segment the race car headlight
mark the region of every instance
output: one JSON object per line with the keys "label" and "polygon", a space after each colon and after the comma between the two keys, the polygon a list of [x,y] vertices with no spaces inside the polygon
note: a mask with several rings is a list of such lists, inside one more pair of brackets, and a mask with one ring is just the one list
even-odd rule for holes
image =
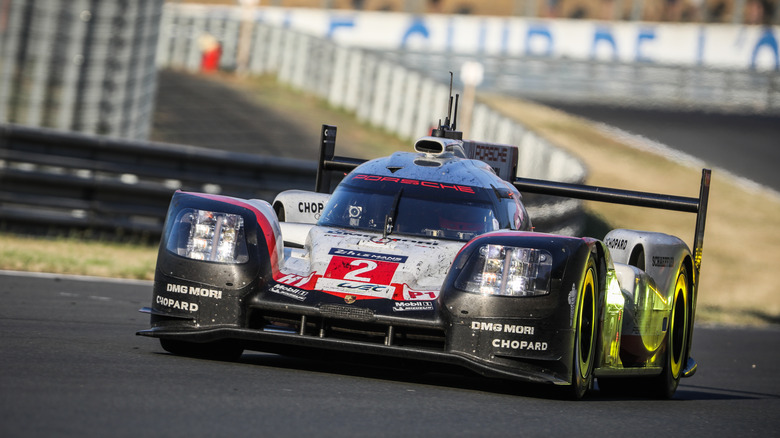
{"label": "race car headlight", "polygon": [[489,245],[481,246],[456,281],[456,287],[469,292],[485,295],[513,296],[517,297],[545,295],[549,292],[550,275],[552,267],[552,255],[546,250],[497,245]]}
{"label": "race car headlight", "polygon": [[248,262],[248,255],[244,233],[244,223],[241,215],[193,209],[184,209],[178,213],[167,243],[167,249],[175,254],[196,260],[236,264]]}

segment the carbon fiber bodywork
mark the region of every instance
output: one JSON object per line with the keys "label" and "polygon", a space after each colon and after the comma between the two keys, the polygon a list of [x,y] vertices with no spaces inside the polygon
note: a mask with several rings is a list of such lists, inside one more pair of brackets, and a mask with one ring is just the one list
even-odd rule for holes
{"label": "carbon fiber bodywork", "polygon": [[[247,347],[271,351],[289,351],[290,347],[331,349],[457,364],[487,376],[563,384],[570,382],[573,338],[573,292],[580,288],[581,265],[599,243],[582,239],[533,233],[490,233],[473,240],[462,249],[454,261],[437,300],[416,302],[424,309],[405,310],[414,302],[377,299],[348,304],[343,297],[303,289],[273,280],[269,263],[262,263],[268,248],[259,225],[246,230],[251,249],[249,262],[244,265],[224,265],[186,259],[169,252],[164,238],[159,253],[151,315],[151,329],[140,331],[141,335],[198,343],[205,343],[228,339],[245,341]],[[551,293],[540,297],[524,298],[479,295],[456,289],[455,281],[480,245],[493,243],[511,244],[546,249],[554,255]],[[171,210],[195,206],[214,209],[214,201],[179,192],[174,198]],[[251,209],[219,207],[225,211],[252,214]],[[187,302],[187,307],[171,304]]]}
{"label": "carbon fiber bodywork", "polygon": [[[594,378],[649,377],[663,386],[665,397],[674,393],[679,377],[692,375],[696,365],[689,359],[702,241],[696,240],[696,258],[679,238],[664,234],[614,229],[602,240],[531,232],[517,189],[496,176],[487,164],[463,158],[458,139],[422,139],[421,153],[401,153],[361,165],[345,161],[335,167],[357,168],[341,184],[372,193],[364,203],[352,204],[352,196],[298,191],[280,194],[275,203],[177,191],[172,200],[158,256],[151,309],[151,327],[137,334],[159,338],[170,352],[189,352],[217,345],[282,353],[337,351],[458,365],[486,376],[571,386],[577,399],[591,386]],[[407,199],[429,196],[432,203],[447,202],[489,206],[485,232],[456,221],[457,208],[438,219],[443,228],[458,223],[457,233],[436,229],[432,211],[397,212],[417,205]],[[472,286],[490,279],[489,265],[508,266],[513,249],[543,255],[543,265],[526,262],[514,274],[504,269],[500,284],[541,282],[513,294]],[[204,253],[190,251],[197,243],[193,233],[203,233],[216,245],[222,220],[234,249],[227,261],[198,260]],[[196,212],[221,218],[210,232],[189,221]],[[651,195],[615,193],[637,202],[662,203]],[[577,187],[588,196],[605,196],[605,190]],[[279,225],[279,217],[295,218],[308,224]],[[697,203],[701,224],[696,237],[703,237],[702,195]],[[320,164],[326,168],[333,157],[326,153]],[[671,203],[687,205],[691,200],[677,197]],[[488,258],[492,249],[505,258]],[[372,215],[383,198],[380,216]],[[429,225],[408,227],[419,220]],[[551,187],[543,190],[561,191],[567,188]]]}

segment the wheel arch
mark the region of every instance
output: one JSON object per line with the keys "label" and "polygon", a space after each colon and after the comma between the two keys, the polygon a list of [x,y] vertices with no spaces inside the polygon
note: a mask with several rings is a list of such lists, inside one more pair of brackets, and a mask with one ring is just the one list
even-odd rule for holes
{"label": "wheel arch", "polygon": [[284,222],[285,220],[285,208],[283,203],[277,200],[275,200],[273,204],[273,209],[276,214],[279,221],[280,222]]}
{"label": "wheel arch", "polygon": [[699,273],[694,270],[694,264],[692,256],[688,255],[681,261],[681,267],[685,267],[688,274],[687,282],[690,295],[688,298],[688,307],[689,323],[687,328],[688,332],[687,334],[686,351],[683,353],[686,360],[690,358],[690,354],[692,347],[692,338],[695,319],[695,314],[698,291],[697,287],[698,283],[696,277]]}
{"label": "wheel arch", "polygon": [[[572,347],[573,357],[571,385],[573,398],[579,400],[588,390],[592,389],[594,374],[601,357],[602,336],[603,328],[602,324],[605,310],[607,272],[609,261],[607,249],[601,242],[585,238],[585,245],[581,250],[579,259],[582,272],[582,278],[577,289],[576,307],[573,312],[573,339],[574,343]],[[585,291],[588,283],[588,274],[591,270],[595,271],[591,281],[595,281],[595,286],[590,293],[590,304],[583,308],[588,295]],[[583,343],[581,336],[580,327],[591,327],[587,342]],[[589,324],[584,322],[585,310],[593,306]],[[588,358],[584,361],[583,351],[588,351]],[[583,376],[582,372],[584,366],[587,370]]]}
{"label": "wheel arch", "polygon": [[638,268],[644,271],[646,270],[646,254],[645,249],[643,244],[637,243],[631,250],[629,258],[627,264]]}
{"label": "wheel arch", "polygon": [[[599,310],[598,315],[599,319],[603,319],[603,312],[605,312],[605,304],[607,289],[607,276],[608,270],[611,265],[611,260],[609,251],[603,243],[596,244],[594,243],[591,247],[591,256],[595,258],[597,272],[598,288],[598,294],[597,305]],[[599,325],[597,336],[600,336],[602,327]]]}

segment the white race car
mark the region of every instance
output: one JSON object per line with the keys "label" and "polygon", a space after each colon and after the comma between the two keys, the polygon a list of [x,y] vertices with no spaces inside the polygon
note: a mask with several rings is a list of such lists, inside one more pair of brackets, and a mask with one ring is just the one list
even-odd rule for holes
{"label": "white race car", "polygon": [[[272,203],[205,194],[178,192],[172,198],[160,247],[151,308],[141,309],[151,314],[151,328],[137,334],[159,338],[163,348],[174,354],[236,359],[244,349],[299,354],[326,350],[454,364],[491,377],[560,385],[574,398],[581,398],[597,379],[601,389],[630,386],[663,398],[673,396],[680,378],[692,375],[697,367],[690,354],[710,173],[703,170],[700,198],[687,198],[515,178],[517,151],[515,147],[466,141],[446,123],[414,144],[415,152],[398,152],[388,157],[367,161],[334,157],[335,127],[324,125],[317,191],[286,191]],[[666,234],[618,229],[601,239],[534,233],[520,191],[695,212],[698,216],[693,254],[681,239]],[[505,165],[471,159],[486,148],[499,151]],[[334,170],[348,173],[331,193],[327,176]]]}

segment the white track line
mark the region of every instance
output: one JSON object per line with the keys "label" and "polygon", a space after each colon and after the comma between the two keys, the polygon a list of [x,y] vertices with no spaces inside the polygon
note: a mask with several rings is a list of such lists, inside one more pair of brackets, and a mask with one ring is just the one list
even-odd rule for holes
{"label": "white track line", "polygon": [[142,286],[153,286],[154,282],[149,280],[126,279],[116,278],[66,274],[47,273],[22,271],[0,270],[0,276],[30,277],[34,278],[57,279],[63,279],[76,281],[132,284]]}

